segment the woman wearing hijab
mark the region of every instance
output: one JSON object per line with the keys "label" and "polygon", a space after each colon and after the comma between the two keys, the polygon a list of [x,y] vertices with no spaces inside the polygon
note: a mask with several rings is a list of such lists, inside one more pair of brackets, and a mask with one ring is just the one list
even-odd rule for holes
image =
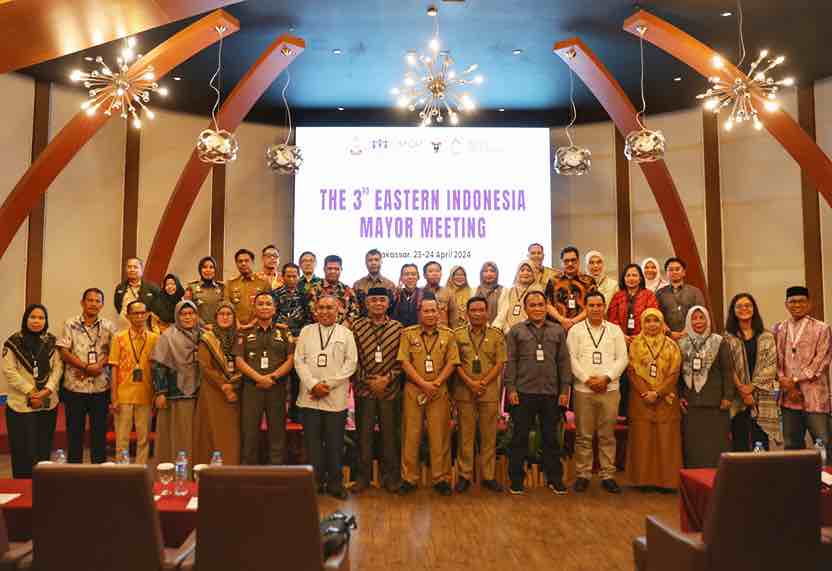
{"label": "woman wearing hijab", "polygon": [[240,464],[240,448],[241,444],[239,391],[241,375],[236,369],[232,352],[237,333],[235,312],[232,304],[226,301],[218,305],[213,329],[202,334],[199,345],[198,358],[203,380],[198,400],[194,425],[194,464],[209,463],[214,451],[222,452],[224,464],[235,465]]}
{"label": "woman wearing hijab", "polygon": [[774,335],[766,330],[755,299],[748,293],[739,293],[731,300],[726,321],[726,338],[738,382],[736,396],[731,406],[732,424],[732,443],[734,451],[743,452],[751,451],[753,443],[760,442],[767,451],[771,441],[779,444],[783,442],[779,408],[774,391],[779,388],[777,381],[777,350]]}
{"label": "woman wearing hijab", "polygon": [[597,288],[603,295],[608,305],[619,288],[617,280],[610,278],[605,272],[605,260],[602,254],[598,251],[592,250],[585,255],[585,263],[586,271],[595,281]]}
{"label": "woman wearing hijab", "polygon": [[680,426],[681,414],[677,385],[681,363],[681,353],[676,343],[664,334],[664,320],[660,310],[650,307],[642,313],[641,333],[632,340],[629,350],[630,358],[628,372],[631,388],[629,403],[629,426],[626,469],[629,481],[635,486],[647,489],[654,488],[664,491],[677,488],[682,460],[682,448]]}
{"label": "woman wearing hijab", "polygon": [[200,384],[200,374],[197,356],[201,331],[196,305],[193,301],[184,300],[178,303],[175,310],[175,324],[161,335],[151,355],[153,380],[155,391],[155,405],[157,409],[155,451],[155,456],[158,462],[173,462],[178,451],[186,451],[191,458],[192,446],[193,424],[197,392]]}
{"label": "woman wearing hijab", "polygon": [[196,304],[201,322],[205,325],[212,325],[219,303],[223,300],[225,288],[224,284],[215,280],[217,263],[212,256],[206,256],[201,259],[198,264],[199,279],[188,283],[185,299],[192,300]]}
{"label": "woman wearing hijab", "polygon": [[530,291],[543,291],[543,288],[536,279],[533,263],[529,260],[525,260],[519,264],[512,287],[503,289],[498,306],[497,315],[492,325],[506,333],[515,325],[528,319],[523,302],[524,296]]}
{"label": "woman wearing hijab", "polygon": [[466,270],[461,266],[452,266],[446,286],[454,300],[455,307],[460,309],[455,312],[456,315],[453,323],[448,322],[448,327],[454,329],[467,324],[467,318],[463,308],[467,307],[467,302],[472,296],[472,290],[468,283]]}
{"label": "woman wearing hijab", "polygon": [[641,266],[646,282],[646,288],[654,293],[664,286],[669,285],[669,281],[663,278],[661,271],[661,267],[657,259],[650,257],[643,259]]}
{"label": "woman wearing hijab", "polygon": [[685,336],[679,342],[682,359],[681,405],[683,414],[684,459],[686,468],[711,468],[717,466],[720,455],[730,449],[729,435],[730,427],[729,409],[735,396],[734,373],[728,345],[720,335],[712,332],[711,319],[708,310],[698,305],[690,309],[686,317]]}
{"label": "woman wearing hijab", "polygon": [[49,459],[57,420],[58,391],[63,369],[62,361],[56,347],[56,338],[48,332],[48,316],[46,308],[38,303],[27,307],[22,317],[21,329],[6,340],[3,349],[3,372],[8,383],[8,392],[6,408],[6,421],[11,452],[13,478],[30,479],[36,463]]}
{"label": "woman wearing hijab", "polygon": [[175,321],[174,312],[177,304],[181,301],[185,294],[185,291],[179,279],[173,274],[167,274],[162,283],[161,294],[157,302],[154,315],[154,323],[152,328],[161,333],[168,329]]}
{"label": "woman wearing hijab", "polygon": [[495,262],[487,261],[482,266],[480,272],[480,283],[474,295],[478,297],[482,297],[486,299],[488,311],[488,323],[491,324],[496,318],[500,297],[504,288],[499,282],[499,271]]}

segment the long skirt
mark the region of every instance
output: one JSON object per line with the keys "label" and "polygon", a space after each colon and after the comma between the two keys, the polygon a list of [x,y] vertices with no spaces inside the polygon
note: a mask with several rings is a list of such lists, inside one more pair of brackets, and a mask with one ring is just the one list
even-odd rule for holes
{"label": "long skirt", "polygon": [[158,462],[175,462],[177,453],[184,450],[188,455],[189,462],[193,464],[192,454],[193,450],[193,424],[196,401],[193,397],[188,399],[167,399],[167,406],[163,409],[158,410],[156,424],[155,457]]}
{"label": "long skirt", "polygon": [[679,421],[660,422],[631,418],[628,427],[627,455],[626,470],[628,481],[635,486],[652,486],[671,489],[678,488],[680,470],[682,463],[682,441]]}
{"label": "long skirt", "polygon": [[721,454],[730,450],[729,434],[731,429],[730,416],[728,411],[713,407],[690,407],[687,413],[683,418],[684,456],[686,468],[716,468]]}

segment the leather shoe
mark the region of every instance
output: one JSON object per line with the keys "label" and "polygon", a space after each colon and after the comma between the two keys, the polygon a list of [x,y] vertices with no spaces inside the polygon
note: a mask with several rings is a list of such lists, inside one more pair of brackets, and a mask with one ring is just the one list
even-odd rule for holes
{"label": "leather shoe", "polygon": [[359,481],[354,484],[350,490],[350,494],[357,495],[369,489],[369,484]]}
{"label": "leather shoe", "polygon": [[586,492],[590,485],[590,481],[586,478],[579,478],[575,481],[574,488],[574,492],[581,493]]}
{"label": "leather shoe", "polygon": [[471,484],[469,480],[460,477],[454,489],[455,493],[465,493],[469,488]]}
{"label": "leather shoe", "polygon": [[406,495],[416,490],[418,488],[415,484],[405,481],[403,481],[398,489],[398,495]]}
{"label": "leather shoe", "polygon": [[611,479],[606,479],[602,480],[601,484],[604,489],[608,492],[612,494],[621,494],[622,490],[615,480],[610,478]]}
{"label": "leather shoe", "polygon": [[500,493],[504,492],[504,487],[495,480],[484,480],[480,483],[482,487],[496,493]]}
{"label": "leather shoe", "polygon": [[330,492],[331,497],[332,497],[339,500],[345,500],[348,498],[348,494],[345,489],[341,488],[342,489],[335,490]]}
{"label": "leather shoe", "polygon": [[453,492],[452,491],[451,487],[448,483],[443,481],[438,483],[433,486],[435,492],[443,496],[451,496]]}

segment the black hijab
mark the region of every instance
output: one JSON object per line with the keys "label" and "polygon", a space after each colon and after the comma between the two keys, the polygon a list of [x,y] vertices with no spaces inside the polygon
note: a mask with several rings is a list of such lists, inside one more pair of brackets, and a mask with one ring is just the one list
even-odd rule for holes
{"label": "black hijab", "polygon": [[[212,287],[216,284],[216,280],[217,262],[213,256],[205,256],[199,260],[198,265],[198,273],[199,279],[203,286],[208,287]],[[202,266],[206,261],[210,261],[213,263],[215,270],[215,278],[208,280],[203,277],[202,272]]]}
{"label": "black hijab", "polygon": [[[55,350],[56,338],[48,332],[49,323],[47,308],[41,304],[30,304],[25,310],[22,318],[20,331],[14,334],[5,342],[3,351],[11,350],[15,355],[19,364],[28,372],[35,377],[36,383],[39,387],[47,380],[51,371],[51,359]],[[44,328],[40,333],[29,330],[28,321],[31,314],[36,308],[43,311],[45,318]],[[34,370],[37,365],[38,375],[34,376]]]}
{"label": "black hijab", "polygon": [[[183,286],[176,275],[168,273],[162,281],[161,294],[157,307],[157,314],[161,321],[168,324],[173,324],[175,321],[175,310],[176,306],[182,299],[185,293]],[[174,294],[168,294],[164,287],[168,279],[174,279],[176,286],[176,290]]]}

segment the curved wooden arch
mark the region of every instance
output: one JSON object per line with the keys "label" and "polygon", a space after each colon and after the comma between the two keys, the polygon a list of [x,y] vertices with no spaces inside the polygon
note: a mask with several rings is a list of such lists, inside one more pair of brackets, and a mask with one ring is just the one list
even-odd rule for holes
{"label": "curved wooden arch", "polygon": [[[639,164],[656,201],[668,232],[676,255],[686,260],[688,281],[700,288],[708,299],[707,283],[703,266],[689,221],[684,206],[665,162],[661,160],[656,162]],[[640,128],[635,118],[637,111],[621,86],[595,54],[583,42],[579,37],[555,43],[554,50],[584,83],[603,106],[622,136]]]}
{"label": "curved wooden arch", "polygon": [[[641,10],[624,22],[623,29],[639,37],[637,27],[644,25],[647,29],[644,39],[690,66],[704,77],[719,76],[731,84],[737,78],[748,79],[744,73],[723,57],[723,67],[719,70],[712,65],[713,58],[720,54],[680,29],[648,12]],[[814,182],[819,193],[824,197],[828,204],[832,207],[832,161],[791,116],[782,109],[772,112],[765,112],[760,116],[764,126],[792,157]],[[756,105],[761,109],[766,99],[759,93],[752,93]]]}
{"label": "curved wooden arch", "polygon": [[[0,209],[0,259],[3,256],[22,223],[54,180],[87,142],[92,138],[109,118],[101,112],[91,117],[84,111],[79,111],[61,130],[32,164],[8,196]],[[156,47],[133,66],[131,76],[142,74],[152,65],[156,76],[161,78],[173,68],[218,40],[216,26],[225,26],[229,34],[239,30],[239,22],[223,10],[217,10],[194,23]]]}
{"label": "curved wooden arch", "polygon": [[[305,48],[304,39],[287,35],[281,35],[262,53],[260,57],[237,84],[224,102],[217,116],[218,127],[233,133],[257,101],[284,69],[286,69]],[[165,274],[189,212],[212,165],[201,161],[194,149],[177,182],[156,232],[148,258],[145,274],[149,280],[158,282]]]}

